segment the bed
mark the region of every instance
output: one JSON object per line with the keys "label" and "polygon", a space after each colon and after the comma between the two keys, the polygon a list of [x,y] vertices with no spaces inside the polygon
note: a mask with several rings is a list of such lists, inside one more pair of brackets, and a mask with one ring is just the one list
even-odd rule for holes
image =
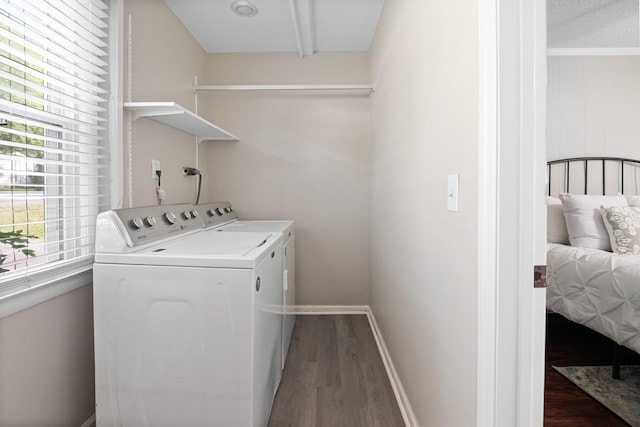
{"label": "bed", "polygon": [[589,157],[554,160],[548,163],[549,184],[547,202],[547,238],[548,242],[547,259],[547,309],[575,322],[584,325],[608,337],[616,344],[614,349],[613,376],[619,378],[619,362],[615,359],[621,345],[640,353],[640,196],[636,196],[640,177],[640,160],[606,157]]}

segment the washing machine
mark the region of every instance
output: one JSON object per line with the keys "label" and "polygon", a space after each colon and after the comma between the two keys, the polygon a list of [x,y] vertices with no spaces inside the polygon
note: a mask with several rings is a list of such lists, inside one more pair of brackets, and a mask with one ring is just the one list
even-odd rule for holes
{"label": "washing machine", "polygon": [[295,283],[295,234],[294,221],[288,220],[239,220],[236,212],[230,202],[214,202],[195,206],[208,231],[217,232],[277,232],[283,234],[285,241],[283,245],[283,307],[282,330],[282,368],[284,368],[291,340],[296,318]]}
{"label": "washing machine", "polygon": [[274,396],[281,377],[282,233],[263,232],[206,234],[197,210],[191,204],[114,210],[98,215],[94,272],[94,311],[97,426],[167,427],[184,426],[262,427],[267,425]]}

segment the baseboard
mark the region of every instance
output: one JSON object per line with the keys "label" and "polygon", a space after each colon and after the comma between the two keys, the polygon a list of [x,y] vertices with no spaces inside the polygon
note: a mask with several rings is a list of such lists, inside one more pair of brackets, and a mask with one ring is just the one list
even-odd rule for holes
{"label": "baseboard", "polygon": [[395,368],[375,318],[371,309],[367,306],[366,313],[370,323],[371,329],[388,376],[396,398],[406,426],[409,427],[419,427],[417,419]]}
{"label": "baseboard", "polygon": [[91,427],[95,426],[96,420],[96,416],[94,413],[90,418],[85,421],[80,427]]}
{"label": "baseboard", "polygon": [[361,306],[356,305],[352,306],[342,306],[320,305],[297,305],[295,308],[295,314],[303,315],[308,314],[367,314],[369,311],[369,307],[365,305]]}

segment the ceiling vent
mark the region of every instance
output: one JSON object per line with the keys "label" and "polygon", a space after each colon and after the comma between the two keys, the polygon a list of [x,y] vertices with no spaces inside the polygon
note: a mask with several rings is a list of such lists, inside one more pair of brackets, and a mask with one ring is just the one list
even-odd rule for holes
{"label": "ceiling vent", "polygon": [[231,10],[237,15],[244,17],[250,17],[255,16],[258,12],[258,7],[248,1],[242,0],[235,0],[231,5]]}

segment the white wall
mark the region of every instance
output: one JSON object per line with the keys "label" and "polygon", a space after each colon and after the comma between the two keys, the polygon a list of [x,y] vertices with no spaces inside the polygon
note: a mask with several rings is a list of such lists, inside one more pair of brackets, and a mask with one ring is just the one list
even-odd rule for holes
{"label": "white wall", "polygon": [[[430,2],[387,0],[371,51],[375,93],[372,98],[372,189],[370,234],[371,244],[371,306],[419,422],[422,426],[471,426],[476,424],[477,261],[478,67],[477,2],[454,1]],[[460,213],[447,212],[446,177],[452,173],[460,173]]]}
{"label": "white wall", "polygon": [[[196,111],[196,100],[193,89],[195,77],[204,75],[206,54],[162,0],[126,0],[125,7],[124,101],[174,101],[192,111]],[[130,115],[125,111],[123,136],[125,207],[129,205],[128,201],[131,188],[133,206],[157,205],[156,190],[157,181],[151,177],[151,159],[160,160],[162,171],[162,186],[167,193],[165,204],[178,203],[195,203],[196,189],[196,178],[182,176],[182,166],[197,167],[196,137],[143,117],[130,123]],[[132,158],[131,181],[129,177],[129,152]],[[206,192],[206,182],[203,182],[203,191]],[[129,42],[129,24],[131,29]]]}
{"label": "white wall", "polygon": [[[311,95],[208,92],[198,96],[207,98],[210,108],[207,118],[237,136],[238,142],[208,142],[208,164],[209,200],[231,200],[241,217],[248,219],[292,219],[296,221],[296,304],[333,305],[367,304],[369,295],[368,260],[369,168],[369,98],[360,96]],[[369,83],[368,53],[344,53],[322,53],[301,59],[294,53],[270,54],[214,54],[209,56],[207,77],[203,84],[290,84]]]}
{"label": "white wall", "polygon": [[94,380],[92,286],[85,286],[0,320],[0,426],[58,427],[79,426],[89,419],[95,410],[94,395]]}
{"label": "white wall", "polygon": [[548,160],[573,156],[612,156],[640,158],[640,56],[600,56],[594,57],[577,56],[573,57],[548,57],[547,152]]}

